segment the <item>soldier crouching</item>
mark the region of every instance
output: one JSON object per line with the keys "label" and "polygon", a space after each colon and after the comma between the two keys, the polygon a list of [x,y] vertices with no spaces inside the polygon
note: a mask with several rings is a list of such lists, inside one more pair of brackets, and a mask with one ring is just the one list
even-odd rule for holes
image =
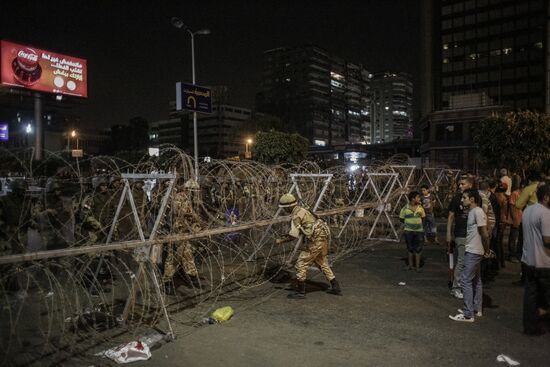
{"label": "soldier crouching", "polygon": [[298,205],[295,197],[291,194],[284,194],[279,201],[279,207],[284,208],[291,214],[291,228],[289,234],[275,241],[279,244],[298,238],[303,234],[306,238],[306,249],[302,250],[298,258],[295,266],[296,270],[296,277],[298,281],[298,288],[295,293],[289,294],[289,298],[305,298],[305,284],[308,267],[315,263],[321,270],[331,285],[331,288],[326,292],[337,295],[341,295],[341,290],[339,284],[328,263],[327,257],[330,239],[330,230],[326,222],[316,216],[308,210]]}

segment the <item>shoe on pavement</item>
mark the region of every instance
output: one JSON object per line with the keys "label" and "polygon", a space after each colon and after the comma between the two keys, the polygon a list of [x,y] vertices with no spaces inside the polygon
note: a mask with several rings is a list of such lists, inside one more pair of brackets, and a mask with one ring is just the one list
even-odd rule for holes
{"label": "shoe on pavement", "polygon": [[470,322],[470,323],[474,322],[474,318],[473,317],[469,318],[465,317],[464,314],[460,313],[454,316],[450,315],[449,314],[449,318],[454,321],[465,322]]}
{"label": "shoe on pavement", "polygon": [[452,296],[458,299],[462,299],[464,298],[463,295],[462,291],[457,289],[458,290],[453,290],[451,293]]}
{"label": "shoe on pavement", "polygon": [[[475,317],[482,317],[482,311],[477,311],[474,313]],[[465,312],[461,309],[458,309],[458,312],[462,314]]]}

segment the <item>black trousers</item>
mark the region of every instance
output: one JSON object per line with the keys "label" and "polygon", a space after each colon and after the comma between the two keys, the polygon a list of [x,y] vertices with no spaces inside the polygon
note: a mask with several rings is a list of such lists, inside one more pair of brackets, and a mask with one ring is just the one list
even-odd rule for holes
{"label": "black trousers", "polygon": [[548,309],[550,302],[550,268],[537,268],[526,265],[524,265],[526,275],[525,284],[524,302],[523,307],[523,321],[524,333],[530,334],[535,333],[541,330],[540,319],[538,312],[538,308]]}

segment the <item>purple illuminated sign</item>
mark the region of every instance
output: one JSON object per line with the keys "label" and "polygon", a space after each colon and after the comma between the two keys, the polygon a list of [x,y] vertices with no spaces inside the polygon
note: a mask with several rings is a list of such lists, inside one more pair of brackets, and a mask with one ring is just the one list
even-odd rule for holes
{"label": "purple illuminated sign", "polygon": [[6,123],[0,123],[0,142],[5,141],[3,142],[8,141],[9,134],[8,133],[8,124]]}

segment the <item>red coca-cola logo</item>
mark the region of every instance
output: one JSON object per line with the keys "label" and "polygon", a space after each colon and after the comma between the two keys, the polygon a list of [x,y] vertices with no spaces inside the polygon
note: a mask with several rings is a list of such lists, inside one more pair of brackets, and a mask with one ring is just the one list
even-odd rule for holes
{"label": "red coca-cola logo", "polygon": [[32,49],[28,48],[20,50],[17,54],[17,61],[19,65],[23,68],[28,71],[32,71],[35,70],[38,65],[38,56],[36,52]]}
{"label": "red coca-cola logo", "polygon": [[30,86],[36,83],[40,79],[42,72],[41,68],[38,61],[38,54],[33,49],[29,48],[20,49],[17,53],[17,57],[13,60],[12,65],[12,69],[16,80],[23,85]]}

